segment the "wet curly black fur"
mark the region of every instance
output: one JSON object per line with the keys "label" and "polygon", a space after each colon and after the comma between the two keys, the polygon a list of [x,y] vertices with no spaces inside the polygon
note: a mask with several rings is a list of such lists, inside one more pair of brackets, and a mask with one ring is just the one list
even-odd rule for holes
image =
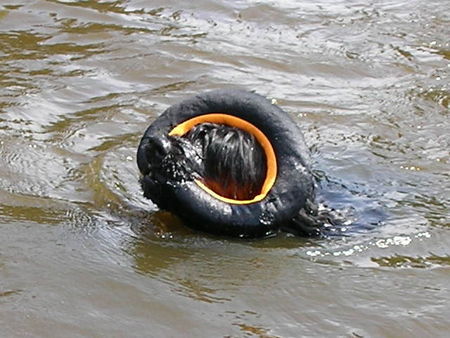
{"label": "wet curly black fur", "polygon": [[225,197],[242,200],[251,198],[260,193],[267,172],[266,159],[264,151],[254,136],[240,129],[228,126],[208,123],[204,123],[196,126],[183,137],[184,140],[188,140],[197,150],[201,155],[203,162],[203,166],[199,173],[206,185],[219,194]]}

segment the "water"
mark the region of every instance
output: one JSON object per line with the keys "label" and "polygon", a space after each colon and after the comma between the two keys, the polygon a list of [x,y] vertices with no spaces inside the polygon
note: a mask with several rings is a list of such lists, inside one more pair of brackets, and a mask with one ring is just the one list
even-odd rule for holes
{"label": "water", "polygon": [[[447,336],[450,328],[449,283],[450,138],[449,103],[450,42],[449,5],[447,1],[317,1],[313,3],[293,1],[149,1],[3,0],[0,8],[0,317],[1,337],[172,336],[207,337],[389,336],[402,337]],[[296,238],[284,235],[261,241],[240,241],[197,234],[141,196],[134,152],[146,126],[169,105],[201,91],[236,86],[271,97],[295,118],[305,134],[320,181],[322,201],[338,210],[357,226],[349,226],[348,236],[319,240]]]}

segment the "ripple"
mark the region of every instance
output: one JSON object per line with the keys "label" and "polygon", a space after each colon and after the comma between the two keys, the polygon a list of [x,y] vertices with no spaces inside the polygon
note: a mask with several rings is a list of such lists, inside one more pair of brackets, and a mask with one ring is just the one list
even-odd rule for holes
{"label": "ripple", "polygon": [[450,264],[450,258],[447,256],[439,256],[431,255],[423,257],[413,257],[394,255],[396,256],[381,257],[373,258],[371,259],[381,267],[398,268],[418,268],[422,269],[429,268],[437,268],[448,267]]}

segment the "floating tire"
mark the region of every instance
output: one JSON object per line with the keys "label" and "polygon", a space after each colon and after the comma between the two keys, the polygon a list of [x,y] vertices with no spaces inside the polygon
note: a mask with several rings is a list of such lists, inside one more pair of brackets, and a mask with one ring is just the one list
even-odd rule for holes
{"label": "floating tire", "polygon": [[[160,207],[180,216],[188,226],[205,232],[236,237],[262,237],[270,235],[289,222],[303,209],[307,200],[314,196],[313,178],[308,165],[309,155],[302,133],[294,120],[284,111],[262,96],[246,91],[225,89],[202,93],[170,107],[149,126],[141,140],[137,154],[137,163],[142,176],[141,182],[144,194]],[[240,128],[254,135],[266,153],[267,165],[267,174],[260,194],[249,200],[235,200],[218,195],[196,179],[185,177],[167,179],[154,171],[159,161],[171,152],[171,136],[181,136],[197,124],[205,122],[224,124]]]}

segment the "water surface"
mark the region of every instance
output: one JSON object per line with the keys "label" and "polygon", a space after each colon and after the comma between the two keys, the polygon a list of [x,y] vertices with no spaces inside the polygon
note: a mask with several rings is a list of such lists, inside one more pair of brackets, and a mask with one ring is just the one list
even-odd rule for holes
{"label": "water surface", "polygon": [[[290,1],[181,1],[4,0],[0,7],[0,327],[4,337],[32,337],[67,336],[74,337],[173,336],[206,337],[390,336],[401,337],[447,336],[450,328],[449,283],[450,160],[449,111],[450,7],[447,1]],[[284,234],[260,241],[239,241],[196,233],[142,197],[135,160],[136,147],[146,126],[171,104],[201,91],[236,86],[257,92],[274,100],[293,116],[302,129],[312,152],[313,167],[320,179],[320,201],[340,211],[349,221],[348,236],[319,240],[295,238]]]}

